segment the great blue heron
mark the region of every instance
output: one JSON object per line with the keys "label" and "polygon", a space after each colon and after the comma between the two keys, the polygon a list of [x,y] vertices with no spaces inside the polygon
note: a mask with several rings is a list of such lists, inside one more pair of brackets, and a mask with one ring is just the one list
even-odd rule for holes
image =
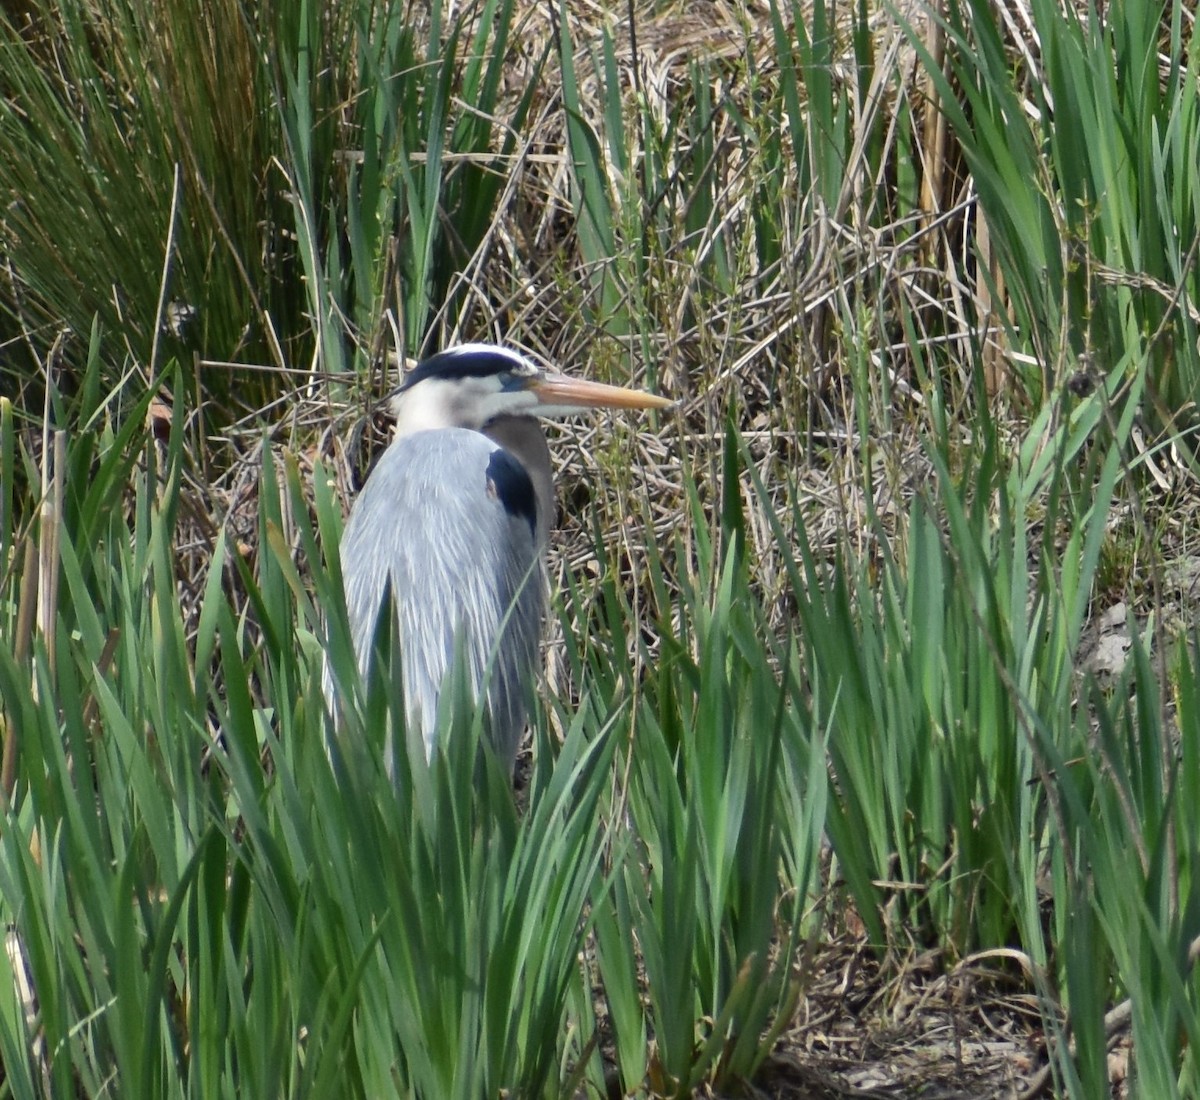
{"label": "great blue heron", "polygon": [[672,402],[651,394],[547,373],[518,352],[494,345],[464,344],[434,355],[411,370],[391,400],[396,417],[395,437],[370,475],[353,508],[341,544],[341,561],[349,620],[359,668],[366,672],[383,596],[389,587],[396,606],[407,723],[421,734],[428,755],[436,746],[438,697],[451,666],[459,659],[476,699],[486,681],[487,728],[498,756],[512,772],[526,719],[525,688],[537,660],[545,604],[544,551],[555,508],[550,452],[536,418],[565,416],[596,408],[666,408]]}

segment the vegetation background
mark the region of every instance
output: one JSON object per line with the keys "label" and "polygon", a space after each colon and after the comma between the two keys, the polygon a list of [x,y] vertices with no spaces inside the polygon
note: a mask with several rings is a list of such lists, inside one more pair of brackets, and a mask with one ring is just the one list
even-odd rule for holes
{"label": "vegetation background", "polygon": [[[1194,632],[1200,89],[1188,1],[955,0],[901,7],[790,0],[604,4],[358,0],[3,0],[0,18],[0,677],[5,813],[0,829],[0,1096],[74,1096],[1196,1096],[1200,1042],[1200,716]],[[561,428],[554,439],[562,514],[551,563],[559,596],[521,809],[499,775],[471,779],[476,727],[461,707],[444,756],[384,775],[378,738],[391,701],[386,670],[357,691],[349,730],[326,752],[318,671],[324,649],[352,680],[335,552],[345,504],[380,435],[373,410],[405,359],[464,338],[510,341],[570,370],[677,395],[677,415]]]}

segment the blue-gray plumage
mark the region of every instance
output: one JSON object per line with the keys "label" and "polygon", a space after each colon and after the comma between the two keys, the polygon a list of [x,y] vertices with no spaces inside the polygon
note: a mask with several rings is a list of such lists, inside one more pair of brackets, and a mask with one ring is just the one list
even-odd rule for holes
{"label": "blue-gray plumage", "polygon": [[[512,767],[525,721],[523,676],[534,670],[546,594],[535,531],[532,483],[516,461],[482,434],[459,427],[412,434],[396,440],[382,456],[361,493],[344,534],[341,551],[346,597],[356,652],[361,659],[371,645],[386,584],[390,581],[402,643],[402,668],[410,723],[416,723],[432,751],[439,693],[450,666],[460,632],[466,674],[473,693],[478,696],[490,662],[494,662],[487,693],[491,737],[499,755]],[[526,488],[515,515],[503,501],[519,478]],[[387,526],[370,521],[384,509],[399,518]],[[389,562],[388,569],[362,568],[364,563]],[[504,547],[506,552],[497,558],[495,547]],[[502,651],[512,659],[499,660]]]}
{"label": "blue-gray plumage", "polygon": [[[397,612],[407,721],[419,731],[430,754],[436,743],[438,694],[457,654],[461,654],[472,693],[486,704],[487,730],[498,756],[512,770],[526,720],[525,694],[536,669],[546,594],[543,553],[554,506],[549,450],[535,417],[567,415],[595,407],[660,409],[671,403],[653,395],[548,374],[520,354],[504,348],[469,344],[434,355],[411,372],[392,400],[397,419],[396,437],[375,467],[355,504],[343,536],[340,555],[351,630],[360,670],[366,669],[384,592],[390,590]],[[332,682],[326,669],[326,696],[333,702]]]}

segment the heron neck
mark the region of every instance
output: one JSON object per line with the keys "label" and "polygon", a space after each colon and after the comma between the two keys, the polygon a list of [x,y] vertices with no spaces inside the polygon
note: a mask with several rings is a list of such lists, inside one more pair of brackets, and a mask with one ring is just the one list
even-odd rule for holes
{"label": "heron neck", "polygon": [[492,420],[482,430],[483,434],[502,447],[521,463],[532,481],[538,505],[537,529],[539,540],[544,543],[556,518],[556,504],[553,483],[550,451],[544,434],[539,424],[533,418],[521,416],[502,416]]}
{"label": "heron neck", "polygon": [[441,429],[460,426],[462,421],[454,393],[445,391],[445,387],[432,380],[402,394],[402,398],[393,402],[393,408],[396,418],[394,433],[395,438],[421,431]]}

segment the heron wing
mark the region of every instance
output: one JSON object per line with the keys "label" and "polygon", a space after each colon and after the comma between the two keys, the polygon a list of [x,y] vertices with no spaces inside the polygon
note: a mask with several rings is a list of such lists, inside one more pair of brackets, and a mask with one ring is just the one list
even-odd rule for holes
{"label": "heron wing", "polygon": [[341,557],[347,605],[359,666],[365,671],[382,600],[389,580],[398,615],[408,721],[419,726],[429,752],[435,747],[438,694],[459,650],[476,697],[486,682],[489,731],[500,757],[512,767],[526,720],[524,682],[535,670],[545,603],[545,577],[538,546],[535,494],[527,473],[513,457],[479,432],[453,428],[409,434],[394,441],[384,453],[355,503],[342,540]]}

